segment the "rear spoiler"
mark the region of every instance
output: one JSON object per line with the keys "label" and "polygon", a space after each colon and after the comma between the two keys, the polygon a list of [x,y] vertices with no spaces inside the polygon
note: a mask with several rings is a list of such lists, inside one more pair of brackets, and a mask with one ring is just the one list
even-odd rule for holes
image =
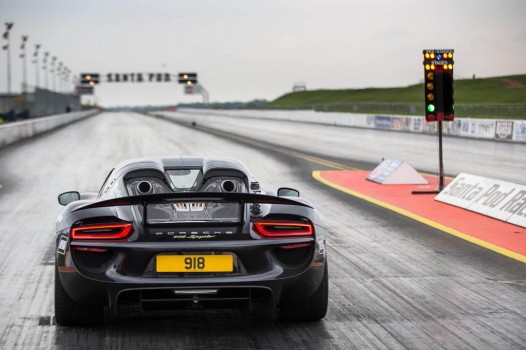
{"label": "rear spoiler", "polygon": [[146,195],[132,196],[116,198],[97,202],[82,206],[75,209],[73,211],[105,207],[140,205],[146,206],[150,204],[168,204],[178,202],[216,202],[239,203],[276,204],[302,206],[306,207],[313,208],[311,205],[298,201],[282,197],[266,195],[246,193],[232,193],[210,192],[183,192],[179,193],[169,193]]}
{"label": "rear spoiler", "polygon": [[310,208],[314,207],[299,201],[281,197],[257,194],[245,193],[199,192],[183,192],[179,193],[169,193],[145,195],[122,197],[96,202],[79,207],[73,210],[73,212],[88,209],[107,207],[120,206],[143,205],[143,224],[145,225],[147,221],[147,206],[150,204],[165,204],[185,202],[212,202],[235,203],[243,204],[247,203],[288,205],[301,206]]}

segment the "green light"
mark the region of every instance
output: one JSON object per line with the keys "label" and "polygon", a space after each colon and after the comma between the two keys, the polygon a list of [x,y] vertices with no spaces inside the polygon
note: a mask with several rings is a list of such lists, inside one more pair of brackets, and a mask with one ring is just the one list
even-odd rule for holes
{"label": "green light", "polygon": [[432,104],[430,104],[427,106],[427,110],[430,112],[434,112],[435,110],[435,106]]}
{"label": "green light", "polygon": [[454,110],[454,104],[452,104],[452,110]]}

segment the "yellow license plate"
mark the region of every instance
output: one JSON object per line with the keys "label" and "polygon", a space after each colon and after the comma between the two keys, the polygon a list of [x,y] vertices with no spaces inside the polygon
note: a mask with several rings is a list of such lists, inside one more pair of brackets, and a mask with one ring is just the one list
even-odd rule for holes
{"label": "yellow license plate", "polygon": [[233,272],[233,255],[158,255],[156,259],[156,271],[159,272]]}

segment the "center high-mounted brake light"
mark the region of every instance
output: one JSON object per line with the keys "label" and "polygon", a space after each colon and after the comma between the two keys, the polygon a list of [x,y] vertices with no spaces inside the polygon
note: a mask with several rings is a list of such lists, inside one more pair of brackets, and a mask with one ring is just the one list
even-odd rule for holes
{"label": "center high-mounted brake light", "polygon": [[258,221],[253,223],[253,227],[256,232],[262,236],[267,237],[301,237],[312,236],[314,232],[313,224],[311,223],[292,222],[272,221]]}
{"label": "center high-mounted brake light", "polygon": [[78,227],[71,228],[71,238],[80,240],[82,239],[86,240],[109,239],[122,239],[127,237],[131,233],[133,228],[132,224],[128,223],[124,223],[120,224],[104,224],[90,225]]}

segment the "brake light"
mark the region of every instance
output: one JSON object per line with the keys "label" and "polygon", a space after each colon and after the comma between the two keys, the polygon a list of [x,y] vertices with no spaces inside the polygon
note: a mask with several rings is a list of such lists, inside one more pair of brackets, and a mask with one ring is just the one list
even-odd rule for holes
{"label": "brake light", "polygon": [[312,223],[289,222],[271,221],[259,221],[253,223],[253,228],[256,232],[262,236],[269,237],[301,237],[310,236],[313,234],[314,230]]}
{"label": "brake light", "polygon": [[122,239],[126,237],[131,233],[133,228],[132,224],[128,223],[122,224],[107,224],[91,225],[79,227],[75,227],[71,229],[71,238],[74,239]]}

